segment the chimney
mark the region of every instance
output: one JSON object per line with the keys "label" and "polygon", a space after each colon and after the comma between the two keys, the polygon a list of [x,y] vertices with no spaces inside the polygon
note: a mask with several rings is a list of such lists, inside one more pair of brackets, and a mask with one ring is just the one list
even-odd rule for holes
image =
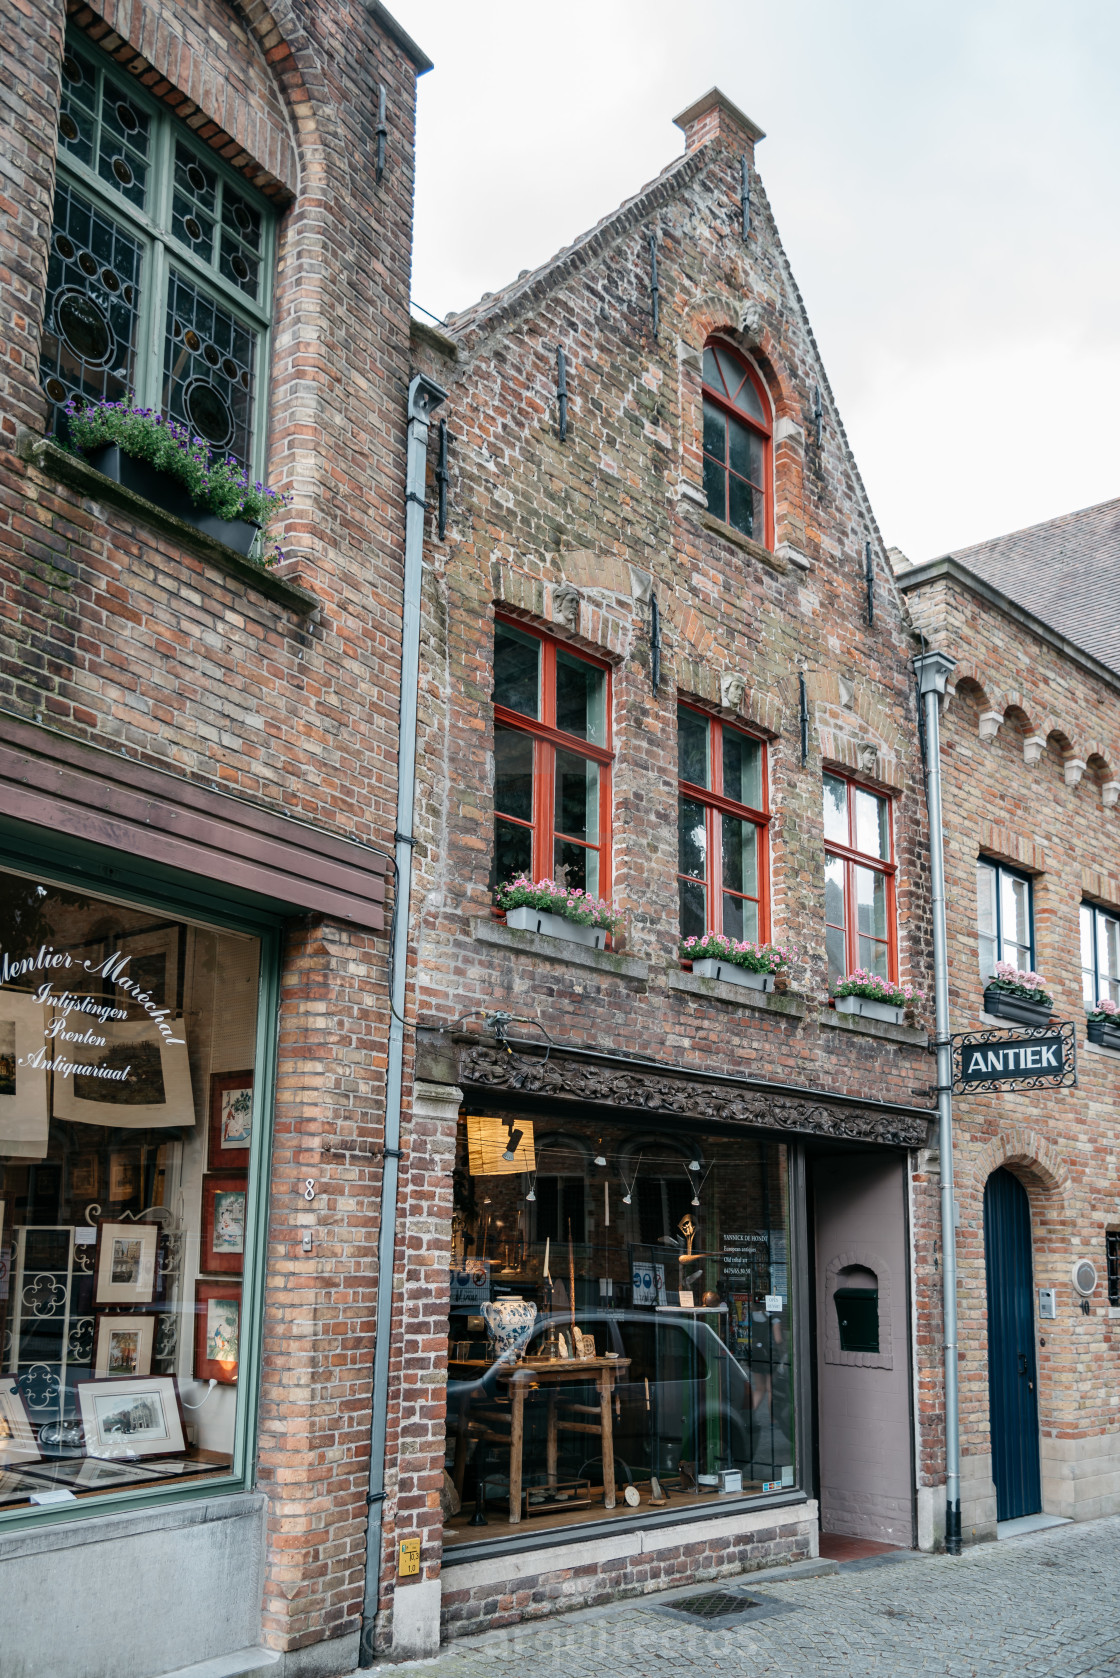
{"label": "chimney", "polygon": [[674,124],[684,131],[688,153],[719,137],[728,148],[746,155],[748,161],[753,162],[754,143],[766,137],[764,132],[717,88],[713,88],[674,119]]}

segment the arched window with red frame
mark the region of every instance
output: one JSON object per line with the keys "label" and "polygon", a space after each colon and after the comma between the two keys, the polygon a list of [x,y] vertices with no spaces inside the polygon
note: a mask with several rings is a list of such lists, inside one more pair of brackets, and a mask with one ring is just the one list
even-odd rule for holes
{"label": "arched window with red frame", "polygon": [[678,880],[681,938],[721,932],[731,939],[764,942],[769,936],[767,835],[769,824],[766,751],[763,741],[690,706],[678,704],[679,801],[678,806]]}
{"label": "arched window with red frame", "polygon": [[542,632],[498,618],[495,623],[494,669],[495,831],[492,884],[499,887],[522,872],[606,898],[610,891],[611,732],[609,667]]}
{"label": "arched window with red frame", "polygon": [[772,430],[769,401],[756,371],[721,340],[709,341],[703,359],[703,473],[708,512],[764,546],[773,545],[771,478]]}

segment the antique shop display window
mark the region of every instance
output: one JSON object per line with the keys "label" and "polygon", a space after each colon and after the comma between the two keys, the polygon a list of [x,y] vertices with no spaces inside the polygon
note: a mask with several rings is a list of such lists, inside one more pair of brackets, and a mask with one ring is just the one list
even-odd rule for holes
{"label": "antique shop display window", "polygon": [[703,475],[708,512],[765,546],[772,541],[769,488],[771,472],[771,429],[768,398],[755,370],[726,343],[715,339],[705,348],[703,360]]}
{"label": "antique shop display window", "polygon": [[859,969],[886,979],[896,979],[894,863],[891,802],[887,797],[835,773],[824,774],[824,798],[826,955],[830,985]]}
{"label": "antique shop display window", "polygon": [[274,214],[247,182],[220,163],[211,149],[197,144],[189,130],[78,34],[70,34],[63,59],[58,141],[58,171],[41,356],[41,379],[62,430],[61,410],[70,398],[138,402],[177,421],[254,472],[263,469],[264,434],[259,397],[270,314]]}
{"label": "antique shop display window", "polygon": [[495,624],[494,666],[495,798],[494,885],[503,885],[521,873],[600,896],[609,895],[610,765],[610,680],[608,668],[551,638],[499,619]]}
{"label": "antique shop display window", "polygon": [[678,880],[681,938],[715,932],[740,941],[765,941],[769,935],[767,907],[767,828],[766,751],[763,742],[694,708],[678,705]]}
{"label": "antique shop display window", "polygon": [[712,1506],[728,1495],[773,1493],[795,1485],[787,1162],[784,1145],[750,1136],[600,1124],[598,1120],[469,1115],[460,1120],[454,1188],[445,1492],[445,1543],[459,1543],[633,1513]]}
{"label": "antique shop display window", "polygon": [[131,1489],[216,1483],[233,1469],[238,1416],[243,1282],[252,1251],[248,1218],[250,1169],[261,1145],[256,1066],[261,945],[251,936],[0,871],[0,1512]]}

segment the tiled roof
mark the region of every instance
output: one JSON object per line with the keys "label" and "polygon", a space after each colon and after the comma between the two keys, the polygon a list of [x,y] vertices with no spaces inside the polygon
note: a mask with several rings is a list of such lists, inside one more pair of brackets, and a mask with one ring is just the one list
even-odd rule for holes
{"label": "tiled roof", "polygon": [[1120,502],[1118,498],[954,552],[949,556],[1114,671],[1120,673]]}

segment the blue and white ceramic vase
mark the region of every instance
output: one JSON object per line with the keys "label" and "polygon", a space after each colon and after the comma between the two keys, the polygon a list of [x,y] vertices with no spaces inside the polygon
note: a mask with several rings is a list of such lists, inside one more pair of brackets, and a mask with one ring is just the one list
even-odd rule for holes
{"label": "blue and white ceramic vase", "polygon": [[496,1358],[510,1352],[520,1352],[528,1342],[533,1330],[537,1315],[536,1305],[518,1296],[508,1296],[495,1301],[482,1304],[481,1311],[486,1324],[493,1354]]}

